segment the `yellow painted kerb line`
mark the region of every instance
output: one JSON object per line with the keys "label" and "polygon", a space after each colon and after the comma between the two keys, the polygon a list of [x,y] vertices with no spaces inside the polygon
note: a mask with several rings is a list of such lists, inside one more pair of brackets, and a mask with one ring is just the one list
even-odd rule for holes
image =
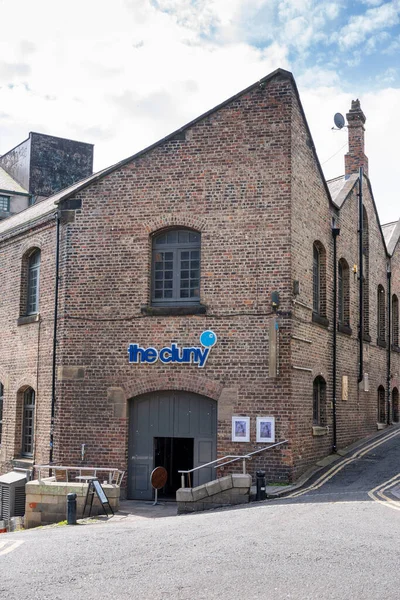
{"label": "yellow painted kerb line", "polygon": [[393,477],[385,482],[380,484],[369,492],[368,491],[368,496],[373,500],[385,506],[396,510],[400,510],[400,502],[392,499],[388,497],[385,493],[388,490],[400,483],[400,473],[399,473]]}
{"label": "yellow painted kerb line", "polygon": [[8,546],[8,540],[6,541],[0,542],[0,556],[6,555],[14,550],[24,543],[23,540],[16,540],[10,544]]}
{"label": "yellow painted kerb line", "polygon": [[398,430],[377,441],[371,443],[367,446],[354,453],[353,455],[339,464],[334,466],[326,472],[310,486],[304,489],[286,496],[286,498],[295,498],[314,490],[318,489],[349,464],[362,457],[375,448],[385,443],[400,434],[400,430]]}

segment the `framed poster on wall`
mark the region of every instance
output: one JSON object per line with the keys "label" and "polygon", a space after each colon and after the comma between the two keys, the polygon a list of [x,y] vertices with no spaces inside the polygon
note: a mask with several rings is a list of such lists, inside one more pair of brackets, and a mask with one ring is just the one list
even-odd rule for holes
{"label": "framed poster on wall", "polygon": [[250,417],[245,417],[233,416],[232,419],[232,441],[237,442],[250,442]]}
{"label": "framed poster on wall", "polygon": [[256,441],[262,443],[271,443],[275,442],[275,417],[257,417],[257,436]]}

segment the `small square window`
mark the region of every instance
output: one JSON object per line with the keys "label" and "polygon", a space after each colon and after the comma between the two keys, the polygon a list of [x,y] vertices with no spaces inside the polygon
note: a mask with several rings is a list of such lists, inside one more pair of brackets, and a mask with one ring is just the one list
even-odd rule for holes
{"label": "small square window", "polygon": [[0,195],[0,211],[2,211],[9,212],[10,208],[10,197],[5,195]]}

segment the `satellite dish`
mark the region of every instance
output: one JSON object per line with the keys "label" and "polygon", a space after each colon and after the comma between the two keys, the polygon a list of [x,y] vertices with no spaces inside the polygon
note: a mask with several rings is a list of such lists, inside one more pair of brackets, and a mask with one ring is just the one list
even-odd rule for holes
{"label": "satellite dish", "polygon": [[343,128],[345,124],[345,120],[342,114],[340,113],[336,113],[334,116],[334,122],[335,126],[339,129],[341,129]]}

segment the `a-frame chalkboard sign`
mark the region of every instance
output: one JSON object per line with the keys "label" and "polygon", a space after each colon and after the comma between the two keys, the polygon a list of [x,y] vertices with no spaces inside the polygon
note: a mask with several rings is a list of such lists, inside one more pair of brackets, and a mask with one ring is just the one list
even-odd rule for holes
{"label": "a-frame chalkboard sign", "polygon": [[83,511],[82,517],[83,519],[85,515],[86,507],[89,506],[89,513],[88,515],[90,518],[92,510],[94,495],[96,494],[101,504],[103,509],[106,516],[108,516],[106,505],[107,505],[112,515],[115,515],[112,508],[101,484],[97,478],[89,478],[88,488]]}

